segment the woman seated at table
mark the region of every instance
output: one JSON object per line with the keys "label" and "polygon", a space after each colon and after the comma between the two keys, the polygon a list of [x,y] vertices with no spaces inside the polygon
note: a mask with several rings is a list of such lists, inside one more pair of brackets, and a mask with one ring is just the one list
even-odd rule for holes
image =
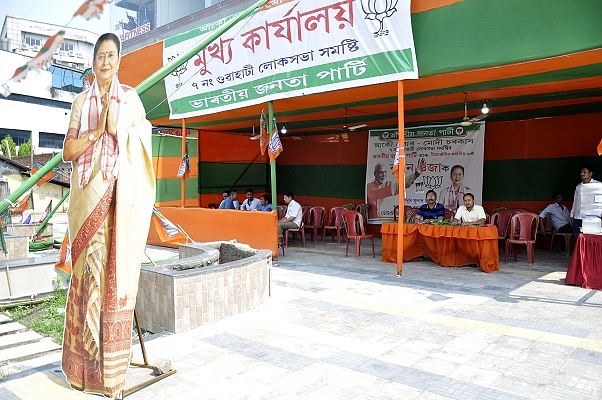
{"label": "woman seated at table", "polygon": [[464,205],[459,207],[456,213],[452,222],[452,225],[460,225],[481,226],[485,225],[486,216],[483,207],[478,205],[474,205],[474,195],[471,193],[466,193],[463,197]]}
{"label": "woman seated at table", "polygon": [[271,200],[270,196],[267,194],[263,194],[261,198],[260,199],[260,204],[257,209],[259,211],[272,211],[272,207]]}
{"label": "woman seated at table", "polygon": [[414,216],[414,223],[428,223],[434,220],[443,220],[445,216],[445,207],[441,204],[436,202],[437,196],[435,190],[429,190],[426,194],[426,204],[421,205],[419,209]]}

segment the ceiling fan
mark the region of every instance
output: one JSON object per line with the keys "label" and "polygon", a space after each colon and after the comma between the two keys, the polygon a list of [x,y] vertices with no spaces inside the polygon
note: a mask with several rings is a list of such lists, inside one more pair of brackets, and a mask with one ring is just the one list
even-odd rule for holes
{"label": "ceiling fan", "polygon": [[470,126],[474,123],[479,121],[487,117],[488,115],[487,113],[483,113],[478,116],[471,118],[468,117],[467,112],[467,94],[468,93],[464,92],[465,95],[464,110],[465,111],[464,116],[461,122],[460,121],[460,125],[466,127]]}
{"label": "ceiling fan", "polygon": [[344,112],[344,123],[341,129],[343,131],[348,131],[352,132],[358,129],[360,129],[368,126],[366,125],[368,124],[361,124],[350,126],[347,125],[347,109],[345,109]]}
{"label": "ceiling fan", "polygon": [[255,131],[255,126],[253,121],[252,134],[249,138],[251,140],[258,140],[260,138],[260,134],[256,134]]}

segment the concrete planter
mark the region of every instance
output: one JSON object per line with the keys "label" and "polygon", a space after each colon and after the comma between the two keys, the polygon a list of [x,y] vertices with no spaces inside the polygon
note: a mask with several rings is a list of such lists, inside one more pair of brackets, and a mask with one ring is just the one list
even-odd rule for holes
{"label": "concrete planter", "polygon": [[[255,250],[243,244],[223,242],[180,246],[180,260],[171,264],[143,267],[141,273],[136,308],[141,328],[155,333],[166,331],[177,333],[193,329],[198,326],[211,323],[232,315],[258,307],[270,296],[270,281],[272,262],[272,253],[268,250]],[[207,259],[215,258],[216,249],[219,253],[219,264],[213,266]],[[196,269],[190,265],[195,264],[202,267]],[[176,270],[173,266],[188,269]]]}

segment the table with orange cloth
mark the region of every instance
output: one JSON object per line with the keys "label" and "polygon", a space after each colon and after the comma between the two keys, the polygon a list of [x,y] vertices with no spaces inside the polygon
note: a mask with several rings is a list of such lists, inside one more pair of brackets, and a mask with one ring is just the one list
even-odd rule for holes
{"label": "table with orange cloth", "polygon": [[602,235],[590,234],[585,234],[581,233],[576,242],[574,251],[569,264],[565,281],[567,284],[580,286],[591,289],[602,289]]}
{"label": "table with orange cloth", "polygon": [[[427,255],[436,263],[441,266],[458,267],[477,263],[484,272],[498,271],[499,261],[498,238],[498,231],[496,226],[488,226],[482,227],[421,224],[407,224],[403,223],[403,262],[409,261],[420,256]],[[381,225],[382,243],[382,261],[397,263],[398,222],[386,222]]]}

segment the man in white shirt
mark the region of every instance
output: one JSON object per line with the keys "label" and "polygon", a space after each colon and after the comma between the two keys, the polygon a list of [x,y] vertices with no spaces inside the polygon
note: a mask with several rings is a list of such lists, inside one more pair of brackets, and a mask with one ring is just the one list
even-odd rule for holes
{"label": "man in white shirt", "polygon": [[286,213],[284,217],[278,221],[278,227],[279,237],[283,235],[283,231],[287,229],[298,229],[300,226],[302,218],[302,208],[300,204],[294,200],[294,194],[291,192],[287,192],[284,196],[284,201],[287,205],[287,209]]}
{"label": "man in white shirt", "polygon": [[466,193],[463,197],[464,205],[459,207],[456,213],[452,222],[452,225],[464,225],[481,226],[485,224],[486,217],[485,212],[482,206],[476,205],[474,203],[474,195],[471,193]]}
{"label": "man in white shirt", "polygon": [[260,199],[258,199],[254,198],[254,192],[252,188],[248,188],[246,192],[246,200],[244,200],[240,207],[241,210],[249,211],[256,210],[258,210],[257,209],[261,203]]}
{"label": "man in white shirt", "polygon": [[562,233],[573,233],[573,228],[570,222],[570,213],[569,209],[562,204],[564,199],[562,193],[558,192],[554,192],[552,196],[554,202],[548,205],[539,215],[542,219],[543,218],[550,214],[553,225],[557,232]]}
{"label": "man in white shirt", "polygon": [[581,231],[583,215],[581,213],[581,209],[582,205],[581,200],[581,195],[582,185],[592,183],[598,183],[600,182],[592,178],[593,174],[592,170],[589,166],[585,166],[581,168],[580,175],[582,182],[576,186],[576,189],[574,195],[574,200],[572,209],[570,213],[570,221],[572,225],[575,238],[577,238]]}

